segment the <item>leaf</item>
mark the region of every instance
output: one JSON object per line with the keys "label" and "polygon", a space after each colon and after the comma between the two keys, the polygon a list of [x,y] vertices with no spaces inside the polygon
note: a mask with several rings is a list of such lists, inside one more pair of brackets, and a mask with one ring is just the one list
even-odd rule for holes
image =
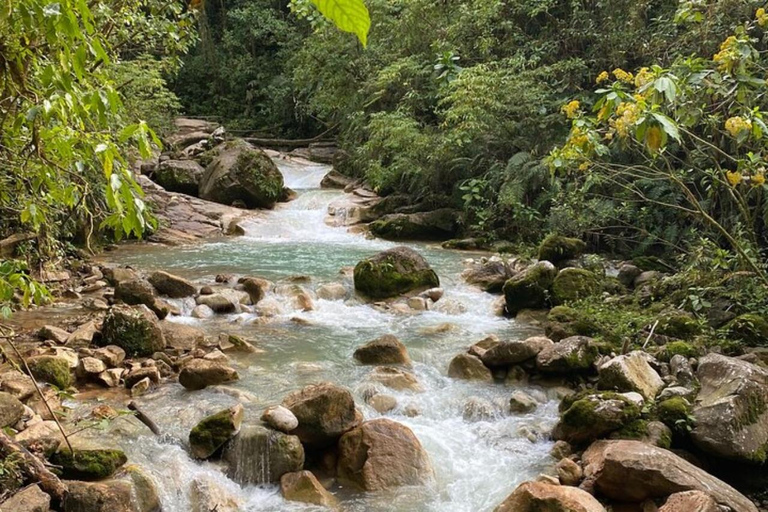
{"label": "leaf", "polygon": [[648,129],[645,135],[645,141],[648,148],[653,154],[659,151],[663,143],[663,133],[661,129],[657,126],[653,126]]}
{"label": "leaf", "polygon": [[325,17],[332,21],[340,30],[356,34],[364,47],[367,46],[367,36],[370,29],[371,22],[369,13],[367,8],[362,0],[310,0]]}
{"label": "leaf", "polygon": [[676,123],[672,119],[662,114],[656,113],[652,113],[653,117],[661,124],[664,130],[667,134],[678,142],[682,141],[681,140],[680,134]]}

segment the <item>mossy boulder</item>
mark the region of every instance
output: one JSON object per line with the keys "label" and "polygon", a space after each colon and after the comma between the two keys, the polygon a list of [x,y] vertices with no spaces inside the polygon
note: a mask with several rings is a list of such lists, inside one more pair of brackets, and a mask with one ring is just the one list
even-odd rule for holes
{"label": "mossy boulder", "polygon": [[455,236],[459,226],[459,212],[453,209],[442,208],[437,210],[427,212],[390,214],[379,219],[370,224],[369,229],[376,236],[390,240],[446,240]]}
{"label": "mossy boulder", "polygon": [[689,339],[701,333],[701,324],[691,315],[685,312],[679,311],[672,311],[663,314],[659,319],[659,323],[656,330],[656,333],[680,339]]}
{"label": "mossy boulder", "polygon": [[127,462],[127,458],[123,451],[112,449],[73,450],[74,452],[67,449],[56,452],[50,458],[51,463],[61,467],[60,473],[65,479],[82,480],[88,481],[104,479],[112,475]]}
{"label": "mossy boulder", "polygon": [[543,349],[536,357],[536,367],[541,372],[555,374],[567,374],[590,371],[599,356],[599,351],[598,347],[591,338],[583,336],[574,336],[562,340]]}
{"label": "mossy boulder", "polygon": [[506,281],[502,289],[504,294],[507,312],[513,316],[523,309],[539,309],[547,306],[549,301],[549,289],[557,275],[557,270],[553,264],[548,261],[539,261]]}
{"label": "mossy boulder", "polygon": [[583,253],[586,248],[586,244],[582,240],[551,234],[543,240],[539,247],[538,254],[538,259],[552,262],[553,264],[557,264],[563,261],[578,258]]}
{"label": "mossy boulder", "polygon": [[226,205],[241,204],[248,208],[271,208],[283,197],[284,191],[283,176],[272,160],[262,151],[241,140],[226,142],[217,155],[212,159],[203,176],[199,188],[199,194],[201,198]]}
{"label": "mossy boulder", "polygon": [[165,348],[165,340],[157,316],[144,305],[136,306],[130,306],[116,305],[111,308],[104,320],[100,342],[101,346],[115,345],[123,349],[128,357],[146,357]]}
{"label": "mossy boulder", "polygon": [[239,432],[243,417],[243,409],[242,405],[238,404],[237,405],[209,416],[200,421],[190,432],[189,437],[190,450],[193,456],[198,459],[207,459],[218,451],[222,446]]}
{"label": "mossy boulder", "polygon": [[726,334],[730,339],[741,342],[752,347],[768,347],[768,320],[761,316],[754,314],[746,313],[735,318],[725,325],[724,329]]}
{"label": "mossy boulder", "polygon": [[603,392],[592,394],[583,394],[575,396],[561,404],[561,417],[553,432],[553,437],[557,440],[562,440],[574,444],[584,444],[604,437],[608,434],[621,428],[640,418],[641,414],[640,407],[622,395],[611,392]]}
{"label": "mossy boulder", "polygon": [[563,304],[594,295],[601,291],[601,287],[597,275],[588,270],[576,268],[566,268],[559,272],[552,283],[552,300],[554,304]]}
{"label": "mossy boulder", "polygon": [[356,290],[365,296],[375,299],[382,299],[394,297],[404,293],[438,287],[439,281],[437,275],[422,256],[414,250],[406,247],[397,247],[360,261],[354,268],[354,285]]}
{"label": "mossy boulder", "polygon": [[611,433],[609,437],[613,439],[636,440],[666,449],[669,449],[672,443],[672,432],[670,428],[662,422],[649,420],[640,418],[633,421],[625,425],[621,428]]}
{"label": "mossy boulder", "polygon": [[675,355],[681,355],[688,359],[701,355],[701,350],[688,342],[680,340],[682,341],[672,341],[664,345],[658,355],[658,357],[669,362]]}
{"label": "mossy boulder", "polygon": [[168,191],[181,193],[193,196],[198,196],[199,184],[202,179],[205,169],[197,162],[193,160],[165,160],[159,164],[152,174],[152,179]]}
{"label": "mossy boulder", "polygon": [[560,305],[551,309],[547,316],[545,326],[545,332],[546,336],[556,342],[569,337],[576,336],[595,336],[601,331],[596,322],[584,313],[568,306]]}
{"label": "mossy boulder", "polygon": [[67,389],[73,382],[69,361],[62,357],[44,355],[31,358],[27,360],[32,376],[37,379],[53,385],[60,389]]}
{"label": "mossy boulder", "polygon": [[671,429],[676,430],[684,429],[690,418],[692,413],[692,405],[685,397],[677,396],[659,402],[655,405],[654,412],[657,418]]}

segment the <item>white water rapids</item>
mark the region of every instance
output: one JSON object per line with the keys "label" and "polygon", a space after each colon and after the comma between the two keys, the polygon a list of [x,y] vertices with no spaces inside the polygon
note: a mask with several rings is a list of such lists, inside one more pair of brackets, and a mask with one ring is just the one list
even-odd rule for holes
{"label": "white water rapids", "polygon": [[[551,463],[547,434],[556,418],[556,403],[540,389],[524,388],[545,403],[529,414],[509,414],[507,401],[516,387],[508,384],[471,383],[446,377],[449,359],[486,335],[496,334],[503,339],[522,339],[534,332],[493,314],[492,304],[495,297],[463,284],[459,277],[466,255],[423,244],[410,244],[425,256],[441,278],[446,295],[429,311],[405,316],[380,310],[355,300],[339,301],[315,300],[315,310],[306,312],[295,310],[287,297],[268,295],[280,311],[269,323],[255,322],[256,314],[231,315],[210,320],[177,317],[172,320],[195,325],[211,333],[234,332],[255,340],[264,353],[233,360],[242,378],[228,387],[189,392],[177,384],[166,385],[138,400],[166,435],[157,440],[132,420],[116,422],[110,434],[124,447],[131,462],[141,466],[157,481],[164,512],[194,511],[200,495],[211,495],[223,505],[217,510],[268,511],[313,510],[317,508],[284,501],[276,486],[242,488],[227,478],[216,464],[191,460],[183,447],[190,429],[203,417],[247,398],[245,423],[257,421],[264,406],[279,403],[286,394],[312,382],[331,381],[351,389],[366,420],[381,416],[364,402],[361,395],[371,368],[356,364],[352,356],[355,348],[380,335],[393,334],[405,343],[414,362],[414,373],[425,390],[421,392],[385,390],[398,399],[398,407],[385,415],[410,427],[428,452],[436,476],[429,486],[374,493],[355,493],[335,486],[330,489],[341,499],[340,510],[347,512],[378,511],[436,511],[473,512],[492,511],[520,482],[534,477]],[[277,159],[287,185],[298,192],[298,197],[249,223],[244,237],[190,247],[170,248],[145,248],[116,255],[113,260],[144,269],[163,269],[194,279],[200,284],[211,284],[215,274],[255,275],[278,282],[294,275],[311,276],[310,282],[301,285],[311,290],[324,283],[341,282],[351,291],[351,279],[339,270],[395,244],[371,239],[325,223],[329,204],[343,196],[343,192],[319,189],[320,180],[330,167],[319,165],[301,165]],[[485,403],[493,413],[483,419],[463,418],[468,401]],[[187,312],[193,304],[179,303]]]}

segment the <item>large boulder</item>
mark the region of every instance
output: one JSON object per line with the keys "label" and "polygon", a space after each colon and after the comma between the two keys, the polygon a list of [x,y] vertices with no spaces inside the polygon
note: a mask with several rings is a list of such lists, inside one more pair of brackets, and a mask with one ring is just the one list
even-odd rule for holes
{"label": "large boulder", "polygon": [[230,408],[218,412],[203,419],[190,431],[189,438],[190,450],[193,456],[198,459],[207,459],[219,450],[222,446],[239,432],[241,426],[243,415],[243,409],[242,405],[238,404]]}
{"label": "large boulder", "polygon": [[659,375],[649,364],[647,355],[640,351],[635,351],[628,354],[615,357],[601,364],[598,369],[599,373],[599,388],[624,392],[635,392],[639,393],[648,400],[653,400],[664,386],[664,382]]}
{"label": "large boulder", "polygon": [[205,332],[197,327],[180,323],[163,320],[160,325],[165,340],[166,346],[180,350],[191,351],[203,344],[205,341]]}
{"label": "large boulder", "polygon": [[454,357],[449,364],[448,372],[448,376],[452,378],[467,380],[478,380],[492,382],[492,374],[490,369],[484,365],[481,359],[471,354],[462,353]]}
{"label": "large boulder", "polygon": [[183,298],[197,294],[197,287],[187,280],[169,273],[161,271],[157,271],[152,273],[148,280],[158,293],[165,295],[171,298]]}
{"label": "large boulder", "polygon": [[371,298],[378,299],[394,297],[408,292],[432,288],[439,286],[439,280],[436,274],[422,256],[414,250],[407,247],[397,247],[360,261],[354,268],[354,286],[357,291]]}
{"label": "large boulder", "polygon": [[582,459],[586,479],[581,488],[592,488],[608,498],[623,502],[642,502],[649,499],[663,498],[679,492],[694,490],[706,492],[720,505],[728,507],[732,510],[742,512],[758,512],[757,507],[747,498],[727,484],[687,461],[667,450],[638,441],[618,440],[604,440],[593,443],[584,453]]}
{"label": "large boulder", "polygon": [[22,417],[24,413],[24,406],[17,398],[10,394],[5,392],[0,392],[0,428],[3,428],[15,425]]}
{"label": "large boulder", "polygon": [[536,355],[536,365],[539,371],[546,373],[565,374],[589,370],[599,356],[598,349],[591,338],[583,336],[572,336],[544,348]]}
{"label": "large boulder", "polygon": [[377,491],[407,485],[419,485],[431,480],[432,471],[427,453],[411,430],[402,424],[384,418],[380,418],[366,422],[343,435],[338,444],[338,479],[366,491]]}
{"label": "large boulder", "polygon": [[138,512],[134,504],[132,495],[133,487],[128,481],[116,480],[110,480],[101,482],[92,482],[70,481],[66,482],[68,493],[63,504],[63,512]]}
{"label": "large boulder", "polygon": [[574,444],[581,444],[601,438],[639,418],[641,414],[641,408],[623,395],[609,392],[594,394],[568,399],[561,404],[562,413],[559,421],[553,431],[553,437],[557,440],[562,440]]}
{"label": "large boulder", "polygon": [[128,357],[146,357],[165,348],[165,340],[156,315],[144,305],[134,306],[115,305],[111,308],[104,319],[100,341],[101,346],[115,345],[123,349]]}
{"label": "large boulder", "polygon": [[63,357],[48,355],[43,355],[30,358],[26,361],[34,378],[53,385],[62,390],[67,389],[73,382],[69,361]]}
{"label": "large boulder", "polygon": [[563,261],[568,260],[576,259],[583,253],[586,248],[586,244],[582,241],[578,239],[565,237],[553,234],[545,238],[539,246],[538,255],[539,260],[545,260],[557,264]]}
{"label": "large boulder", "polygon": [[713,498],[703,491],[694,490],[676,493],[670,496],[665,502],[663,506],[657,512],[721,512],[716,502]]}
{"label": "large boulder", "polygon": [[498,259],[489,259],[491,260],[476,264],[462,272],[461,277],[470,285],[476,286],[489,293],[497,293],[501,291],[504,284],[514,274],[507,263]]}
{"label": "large boulder", "polygon": [[228,466],[227,474],[235,481],[243,485],[258,485],[279,482],[283,474],[299,471],[303,469],[305,453],[301,442],[298,437],[269,429],[260,425],[248,425],[242,427],[239,433],[230,441],[225,450],[223,457]]}
{"label": "large boulder", "polygon": [[496,344],[483,352],[481,356],[482,361],[486,366],[493,367],[502,367],[520,363],[534,358],[543,350],[553,345],[552,340],[544,337],[532,337],[523,341],[503,342]]}
{"label": "large boulder", "polygon": [[127,462],[127,457],[121,450],[109,449],[92,449],[84,450],[76,449],[72,451],[65,449],[54,453],[50,458],[51,463],[60,467],[60,471],[64,478],[80,480],[98,480],[110,477],[122,466]]}
{"label": "large boulder", "polygon": [[393,240],[446,240],[454,237],[459,227],[459,211],[447,208],[443,208],[434,211],[405,214],[401,213],[386,215],[370,224],[370,231],[375,235],[382,238]]}
{"label": "large boulder", "polygon": [[311,385],[290,394],[284,398],[282,405],[291,411],[299,421],[299,426],[291,433],[298,436],[302,442],[311,446],[320,447],[328,446],[336,442],[341,435],[358,425],[358,420],[352,395],[348,390],[330,383],[321,383],[316,385]]}
{"label": "large boulder", "polygon": [[557,274],[557,270],[553,264],[548,261],[539,261],[506,281],[503,287],[507,312],[513,316],[523,309],[540,309],[547,305],[549,290]]}
{"label": "large boulder", "polygon": [[406,348],[394,335],[384,335],[369,342],[355,350],[354,355],[355,359],[361,363],[367,365],[392,364],[401,364],[408,365],[411,361]]}
{"label": "large boulder", "polygon": [[200,358],[196,358],[184,365],[179,375],[179,383],[189,390],[201,390],[208,386],[216,385],[234,381],[240,379],[236,370],[221,362]]}
{"label": "large boulder", "polygon": [[232,141],[224,144],[218,154],[209,164],[200,183],[199,190],[200,198],[227,205],[242,203],[248,208],[272,208],[283,196],[284,181],[282,175],[274,163],[264,152],[253,147],[243,141]]}
{"label": "large boulder", "polygon": [[693,415],[695,419],[695,426],[691,434],[694,443],[705,452],[721,457],[744,462],[759,463],[766,463],[768,447],[768,371],[745,361],[712,353],[702,358],[699,363],[697,374],[701,388],[694,404]]}
{"label": "large boulder", "polygon": [[336,498],[322,486],[315,476],[309,471],[299,471],[285,474],[280,478],[280,487],[282,495],[286,500],[322,506],[329,508],[333,508],[337,503]]}
{"label": "large boulder", "polygon": [[159,163],[159,164],[152,174],[152,179],[166,190],[172,192],[177,192],[193,196],[197,196],[199,191],[199,185],[203,177],[205,170],[199,163],[193,160],[166,160]]}
{"label": "large boulder", "polygon": [[145,305],[157,315],[161,319],[168,315],[168,307],[157,298],[155,288],[147,280],[140,278],[120,282],[115,288],[115,299],[129,305]]}
{"label": "large boulder", "polygon": [[544,482],[528,481],[519,485],[512,494],[505,499],[499,506],[495,508],[493,512],[605,512],[605,508],[590,494],[578,488],[562,485],[556,485]]}
{"label": "large boulder", "polygon": [[599,280],[595,274],[588,270],[577,268],[566,268],[558,273],[553,282],[551,290],[553,304],[562,304],[574,301],[597,294],[601,289]]}

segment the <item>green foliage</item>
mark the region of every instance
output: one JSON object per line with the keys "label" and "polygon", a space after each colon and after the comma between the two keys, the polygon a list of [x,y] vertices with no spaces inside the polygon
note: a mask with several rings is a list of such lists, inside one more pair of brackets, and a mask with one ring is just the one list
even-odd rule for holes
{"label": "green foliage", "polygon": [[366,46],[368,33],[370,29],[371,22],[368,10],[362,0],[310,0],[324,16],[333,22],[342,31],[354,33],[365,47]]}

